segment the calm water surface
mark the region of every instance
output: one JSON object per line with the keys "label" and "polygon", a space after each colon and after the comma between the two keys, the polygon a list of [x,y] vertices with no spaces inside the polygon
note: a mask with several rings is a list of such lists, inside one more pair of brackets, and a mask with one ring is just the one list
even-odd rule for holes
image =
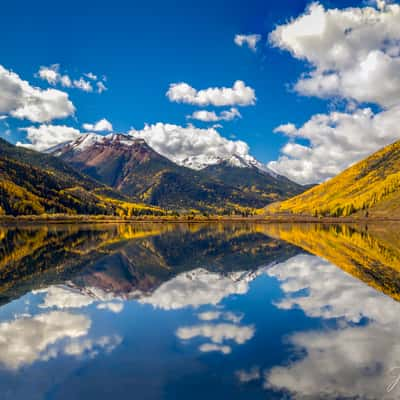
{"label": "calm water surface", "polygon": [[141,399],[399,399],[400,385],[395,385],[400,373],[400,232],[397,226],[247,225],[143,225],[49,225],[0,228],[0,399]]}

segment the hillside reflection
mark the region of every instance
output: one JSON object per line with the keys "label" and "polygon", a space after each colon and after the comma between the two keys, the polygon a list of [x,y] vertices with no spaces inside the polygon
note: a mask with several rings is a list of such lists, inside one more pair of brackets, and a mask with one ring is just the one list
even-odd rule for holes
{"label": "hillside reflection", "polygon": [[132,225],[64,225],[20,226],[0,229],[0,390],[6,399],[57,399],[78,398],[93,399],[125,398],[128,391],[139,398],[168,399],[204,398],[265,399],[297,398],[340,399],[347,398],[398,399],[400,386],[388,394],[386,388],[397,378],[391,374],[400,367],[399,324],[400,272],[399,230],[395,227],[334,225],[200,224],[136,224]]}
{"label": "hillside reflection", "polygon": [[216,225],[210,226],[199,224],[139,224],[137,225],[78,225],[0,228],[0,304],[4,304],[30,291],[64,283],[82,288],[89,287],[97,287],[103,292],[126,298],[131,297],[141,297],[153,291],[162,284],[182,272],[196,270],[196,275],[203,276],[202,270],[222,274],[237,271],[251,271],[260,266],[284,260],[298,253],[299,249],[278,239],[267,236],[262,225]]}
{"label": "hillside reflection", "polygon": [[323,258],[367,284],[397,300],[400,298],[400,227],[395,224],[391,226],[372,225],[366,226],[332,225],[314,224],[282,224],[278,225],[267,225],[264,231],[272,237],[278,238],[301,248],[310,253]]}

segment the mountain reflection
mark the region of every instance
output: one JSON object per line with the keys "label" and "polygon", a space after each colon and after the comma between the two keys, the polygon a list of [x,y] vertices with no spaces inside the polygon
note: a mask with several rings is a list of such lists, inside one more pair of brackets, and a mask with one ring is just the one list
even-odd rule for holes
{"label": "mountain reflection", "polygon": [[301,224],[266,225],[266,233],[270,235],[302,248],[306,251],[323,258],[329,261],[360,280],[400,301],[400,227],[395,224],[391,226],[371,225],[365,227],[344,225]]}
{"label": "mountain reflection", "polygon": [[[65,283],[93,297],[97,296],[103,299],[122,298],[143,298],[147,302],[167,309],[179,307],[184,302],[198,303],[203,301],[216,302],[228,292],[242,292],[252,271],[263,265],[284,260],[298,253],[299,249],[282,241],[267,236],[260,225],[217,225],[210,227],[199,224],[185,225],[151,224],[136,225],[44,226],[38,228],[29,227],[3,228],[0,232],[0,303],[6,303],[32,290]],[[80,301],[76,293],[73,301]],[[148,297],[154,292],[154,297]]]}
{"label": "mountain reflection", "polygon": [[376,226],[225,224],[124,224],[118,225],[52,225],[0,228],[0,389],[7,399],[77,398],[85,391],[85,398],[107,399],[111,389],[117,398],[125,398],[128,389],[140,398],[170,399],[203,397],[248,399],[281,398],[340,399],[344,398],[389,399],[399,398],[400,386],[389,393],[386,388],[398,378],[391,373],[400,368],[400,347],[397,339],[400,335],[400,268],[399,229]]}

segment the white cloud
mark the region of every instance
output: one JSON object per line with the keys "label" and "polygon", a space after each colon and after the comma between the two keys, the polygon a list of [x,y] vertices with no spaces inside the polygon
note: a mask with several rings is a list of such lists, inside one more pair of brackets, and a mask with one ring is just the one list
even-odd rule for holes
{"label": "white cloud", "polygon": [[305,357],[286,366],[273,368],[265,374],[264,387],[288,391],[295,394],[295,398],[331,398],[398,399],[400,387],[390,392],[387,391],[388,386],[396,381],[399,371],[400,348],[398,344],[399,326],[383,326],[373,323],[366,326],[348,327],[344,329],[334,329],[321,332],[309,332],[295,334],[289,338],[289,342],[299,353],[306,354]]}
{"label": "white cloud", "polygon": [[[60,64],[54,64],[49,66],[41,66],[37,74],[39,78],[46,81],[51,85],[56,86],[54,85],[60,84],[64,87],[71,88],[76,88],[82,90],[86,92],[93,92],[94,89],[92,84],[90,81],[94,81],[93,83],[96,87],[99,94],[108,89],[101,80],[97,81],[98,77],[91,72],[82,74],[84,75],[76,79],[72,79],[69,75],[60,73]],[[84,77],[88,78],[89,80],[85,79]]]}
{"label": "white cloud", "polygon": [[51,286],[45,290],[46,295],[43,303],[38,306],[41,308],[50,308],[55,307],[59,309],[72,308],[80,308],[85,307],[93,303],[94,299],[86,295],[67,287],[61,286]]}
{"label": "white cloud", "polygon": [[232,108],[229,110],[223,111],[219,114],[216,114],[215,111],[200,110],[193,112],[194,113],[186,118],[191,119],[199,120],[205,122],[229,121],[237,118],[241,118],[241,114],[237,108]]}
{"label": "white cloud", "polygon": [[222,312],[218,311],[206,311],[208,312],[203,312],[198,314],[197,317],[201,320],[206,321],[210,321],[219,319],[222,314]]}
{"label": "white cloud", "polygon": [[40,359],[48,359],[49,355],[50,347],[62,339],[70,338],[71,339],[80,337],[86,335],[90,327],[91,322],[87,317],[59,311],[56,311],[45,314],[40,314],[34,317],[22,318],[7,322],[0,323],[0,361],[6,368],[16,370],[24,365],[28,365]]}
{"label": "white cloud", "polygon": [[327,319],[336,318],[345,318],[347,322],[358,323],[364,317],[383,323],[387,320],[394,320],[400,309],[400,305],[391,299],[328,262],[318,257],[307,255],[298,255],[283,263],[274,266],[268,270],[267,274],[276,278],[281,282],[281,288],[286,296],[275,305],[285,310],[297,307],[303,310],[307,316]]}
{"label": "white cloud", "polygon": [[221,88],[217,87],[198,90],[183,82],[171,84],[166,94],[170,101],[181,103],[186,103],[201,106],[213,105],[214,106],[231,106],[236,105],[245,106],[254,105],[256,101],[255,90],[246,85],[243,81],[238,80],[234,84],[232,88],[222,87]]}
{"label": "white cloud", "polygon": [[189,340],[198,337],[203,337],[211,340],[212,343],[218,344],[222,344],[223,342],[228,340],[233,341],[237,344],[244,344],[254,336],[255,330],[253,326],[242,326],[225,323],[218,324],[204,324],[185,327],[180,327],[175,334],[182,340]]}
{"label": "white cloud", "polygon": [[111,336],[104,336],[97,339],[89,339],[89,338],[78,340],[73,340],[66,345],[63,350],[63,353],[70,356],[80,356],[84,354],[92,358],[98,355],[101,349],[106,353],[110,353],[122,342],[122,338],[116,334]]}
{"label": "white cloud", "polygon": [[212,311],[208,311],[197,314],[198,318],[203,321],[211,321],[221,319],[235,323],[240,323],[243,317],[243,314],[236,314],[232,312]]}
{"label": "white cloud", "polygon": [[[286,124],[275,129],[289,136],[290,140],[282,149],[282,153],[279,159],[270,163],[268,167],[301,183],[313,183],[323,181],[337,174],[347,167],[400,137],[400,129],[397,123],[400,113],[400,18],[400,5],[381,1],[368,2],[375,5],[356,8],[336,9],[326,9],[317,2],[312,3],[305,13],[283,25],[278,26],[269,36],[270,42],[277,47],[289,51],[295,58],[307,62],[311,67],[311,71],[300,77],[294,88],[301,94],[326,98],[343,98],[349,106],[346,112],[333,112],[327,115],[321,114],[316,115],[298,129],[292,124]],[[384,110],[376,113],[359,105],[366,102],[376,104]],[[297,143],[295,139],[306,139],[305,143]]]}
{"label": "white cloud", "polygon": [[234,38],[234,43],[239,46],[242,47],[243,45],[247,45],[249,49],[253,50],[251,51],[256,51],[257,47],[257,44],[261,38],[261,35],[255,34],[244,35],[242,34],[236,34]]}
{"label": "white cloud", "polygon": [[111,131],[113,130],[113,126],[112,125],[107,119],[103,118],[94,124],[87,123],[83,124],[83,128],[88,131],[101,132],[107,131]]}
{"label": "white cloud", "polygon": [[200,129],[190,125],[186,127],[179,126],[171,124],[157,123],[153,125],[147,125],[141,130],[133,129],[128,133],[135,137],[144,139],[152,148],[162,155],[181,165],[191,166],[197,170],[207,165],[218,163],[222,159],[230,159],[234,154],[246,160],[255,160],[250,156],[248,145],[242,141],[235,141],[229,140],[221,136],[216,129],[212,128],[204,129]]}
{"label": "white cloud", "polygon": [[109,89],[105,86],[105,84],[104,83],[99,81],[99,82],[96,83],[97,88],[97,92],[100,94]]}
{"label": "white cloud", "polygon": [[237,272],[226,276],[199,268],[192,271],[183,273],[178,275],[174,278],[158,287],[150,296],[141,298],[140,302],[146,304],[150,304],[155,307],[167,310],[173,310],[191,306],[196,307],[207,304],[216,305],[224,298],[234,294],[245,294],[249,288],[248,282],[254,278],[254,274],[243,272]]}
{"label": "white cloud", "polygon": [[41,79],[47,81],[49,84],[54,85],[58,82],[60,76],[59,71],[59,64],[54,64],[48,67],[42,66],[41,66],[39,70],[38,75]]}
{"label": "white cloud", "polygon": [[64,75],[60,76],[60,82],[63,87],[65,87],[69,88],[73,85],[71,80],[69,76],[67,75]]}
{"label": "white cloud", "polygon": [[339,9],[326,9],[318,3],[312,3],[306,13],[284,25],[278,26],[270,35],[270,42],[277,47],[290,51],[295,58],[307,61],[313,68],[311,72],[300,78],[295,87],[300,94],[322,97],[338,96],[347,99],[353,99],[359,102],[369,102],[378,104],[384,107],[390,107],[399,103],[400,95],[400,76],[398,72],[400,67],[400,4],[382,4],[377,8],[370,7]]}
{"label": "white cloud", "polygon": [[273,368],[265,374],[265,387],[281,390],[286,390],[294,394],[296,398],[382,398],[393,399],[398,398],[400,387],[390,393],[385,390],[397,378],[390,373],[396,367],[399,372],[400,348],[398,341],[400,327],[399,318],[400,304],[329,263],[317,257],[306,255],[300,255],[270,269],[268,273],[279,280],[285,296],[276,306],[283,309],[300,308],[309,317],[328,319],[338,319],[335,328],[330,323],[321,331],[297,333],[289,337],[288,341],[303,357],[291,362],[286,366]]}
{"label": "white cloud", "polygon": [[200,344],[199,350],[206,353],[209,352],[219,352],[226,355],[231,353],[232,351],[231,347],[226,345],[220,345],[212,343],[206,343],[201,345]]}
{"label": "white cloud", "polygon": [[68,94],[58,90],[52,89],[43,90],[39,88],[33,87],[28,82],[21,79],[17,74],[6,69],[0,65],[0,114],[8,114],[16,118],[23,119],[27,119],[33,122],[47,122],[59,118],[64,118],[72,115],[75,111],[75,107],[69,99]]}
{"label": "white cloud", "polygon": [[255,366],[248,370],[241,369],[243,370],[238,370],[235,374],[240,382],[243,383],[248,383],[252,381],[258,380],[261,378],[261,374],[259,366]]}
{"label": "white cloud", "polygon": [[77,80],[75,80],[73,81],[74,87],[75,87],[82,90],[86,92],[92,92],[93,90],[92,84],[88,81],[84,79],[82,77]]}
{"label": "white cloud", "polygon": [[32,143],[26,144],[19,142],[18,141],[17,145],[34,149],[38,151],[46,150],[61,143],[62,143],[74,140],[80,137],[81,133],[79,130],[63,125],[41,125],[38,127],[33,126],[25,128],[20,129],[27,132],[27,139]]}
{"label": "white cloud", "polygon": [[86,73],[83,75],[92,80],[97,80],[97,76],[91,72],[87,73]]}
{"label": "white cloud", "polygon": [[114,313],[119,313],[123,311],[124,305],[122,302],[106,302],[104,303],[100,303],[97,307],[98,309],[103,310],[108,310]]}
{"label": "white cloud", "polygon": [[60,68],[60,64],[54,64],[52,65],[47,67],[45,66],[41,66],[38,72],[37,76],[41,79],[46,81],[53,86],[59,83],[64,87],[68,87],[68,88],[72,87],[72,82],[69,76],[67,75],[63,75],[59,72]]}
{"label": "white cloud", "polygon": [[[282,154],[277,161],[273,161],[268,164],[269,168],[298,182],[303,184],[323,181],[336,175],[346,168],[384,146],[398,140],[400,136],[400,127],[398,122],[400,118],[400,105],[375,114],[370,108],[356,110],[350,113],[336,112],[315,115],[301,127],[297,128],[292,124],[283,125],[275,130],[288,135],[290,140],[281,150]],[[310,144],[299,144],[294,141],[298,139],[306,139]]]}

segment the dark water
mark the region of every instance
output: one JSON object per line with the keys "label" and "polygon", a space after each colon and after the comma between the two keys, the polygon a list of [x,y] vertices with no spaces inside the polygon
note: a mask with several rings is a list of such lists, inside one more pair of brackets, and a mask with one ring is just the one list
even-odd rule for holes
{"label": "dark water", "polygon": [[11,399],[341,399],[345,398],[400,399],[400,384],[396,385],[400,369],[400,238],[397,227],[368,226],[364,227],[307,225],[148,225],[49,226],[0,228],[0,399]]}

